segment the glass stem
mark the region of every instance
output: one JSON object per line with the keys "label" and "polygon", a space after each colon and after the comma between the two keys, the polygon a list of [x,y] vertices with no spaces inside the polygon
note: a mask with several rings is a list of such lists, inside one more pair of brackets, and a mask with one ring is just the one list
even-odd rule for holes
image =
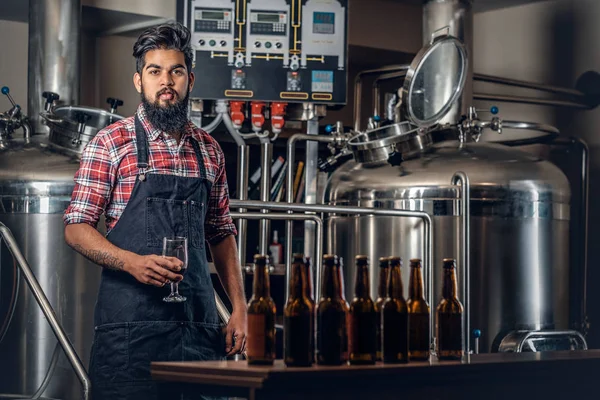
{"label": "glass stem", "polygon": [[179,295],[178,290],[178,282],[176,282],[175,284],[174,282],[175,294],[178,295]]}

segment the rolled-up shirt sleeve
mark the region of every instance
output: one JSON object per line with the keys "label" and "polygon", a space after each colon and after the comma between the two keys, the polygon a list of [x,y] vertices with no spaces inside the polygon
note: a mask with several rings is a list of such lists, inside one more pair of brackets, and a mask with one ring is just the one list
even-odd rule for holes
{"label": "rolled-up shirt sleeve", "polygon": [[79,168],[74,177],[75,184],[70,203],[63,216],[64,225],[72,224],[83,223],[88,224],[96,228],[99,219],[103,212],[110,198],[116,177],[116,168],[112,161],[109,151],[102,139],[103,136],[97,135],[88,144],[83,151]]}
{"label": "rolled-up shirt sleeve", "polygon": [[205,225],[205,238],[211,244],[216,244],[225,238],[230,235],[237,235],[237,230],[230,215],[229,204],[229,194],[223,154],[219,147],[218,155],[219,161],[219,168],[209,196]]}

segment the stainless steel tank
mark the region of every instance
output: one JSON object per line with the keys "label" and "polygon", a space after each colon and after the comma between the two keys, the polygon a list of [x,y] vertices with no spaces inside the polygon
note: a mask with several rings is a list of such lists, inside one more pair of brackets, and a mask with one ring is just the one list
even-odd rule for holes
{"label": "stainless steel tank", "polygon": [[[385,161],[362,163],[350,160],[331,175],[325,194],[325,204],[425,211],[433,216],[433,251],[435,304],[430,305],[433,311],[441,295],[442,258],[453,257],[460,261],[460,245],[459,188],[449,183],[455,171],[465,171],[471,182],[471,328],[482,330],[480,350],[491,351],[496,339],[513,330],[568,329],[569,249],[569,183],[560,170],[551,163],[505,146],[480,143],[468,143],[460,147],[456,141],[439,143],[421,156],[394,166]],[[404,259],[403,278],[406,295],[409,281],[408,258],[424,258],[422,252],[423,228],[420,218],[362,217],[336,215],[327,220],[327,251],[343,257],[345,261],[346,297],[353,298],[354,267],[351,262],[356,254],[367,254],[371,260],[371,294],[376,297],[378,281],[377,260],[380,256],[397,255]]]}
{"label": "stainless steel tank", "polygon": [[[471,270],[470,287],[471,330],[481,330],[479,351],[511,351],[502,339],[512,331],[567,330],[569,326],[569,243],[570,189],[568,180],[556,166],[542,159],[503,145],[477,142],[483,128],[502,129],[499,118],[483,123],[472,108],[462,121],[454,121],[454,140],[435,142],[440,122],[460,97],[467,72],[466,52],[460,41],[450,36],[438,36],[421,50],[409,68],[404,85],[399,92],[402,103],[395,108],[406,120],[397,124],[381,127],[355,135],[347,144],[354,157],[331,174],[324,193],[324,204],[425,211],[433,217],[434,303],[430,305],[433,314],[441,296],[442,259],[452,257],[462,266],[461,253],[460,187],[451,184],[454,173],[462,170],[470,179],[470,258]],[[338,214],[328,217],[326,251],[341,256],[345,261],[345,289],[347,298],[353,298],[354,255],[367,254],[371,261],[371,295],[376,296],[378,283],[377,258],[396,254],[404,259],[403,278],[406,296],[409,277],[408,258],[423,258],[423,225],[418,218],[396,218],[376,216],[350,216]],[[435,90],[438,85],[444,86],[444,91]],[[445,68],[449,63],[459,68]]]}
{"label": "stainless steel tank", "polygon": [[[74,185],[74,175],[79,166],[78,148],[82,148],[79,142],[73,147],[61,147],[49,141],[48,136],[33,135],[28,139],[13,139],[7,132],[0,132],[0,220],[10,229],[56,313],[58,318],[84,365],[87,369],[93,337],[93,312],[102,269],[71,249],[64,240],[63,214],[69,203]],[[65,356],[24,279],[18,279],[16,263],[3,242],[0,256],[0,394],[33,395],[41,386],[46,388],[37,394],[47,398],[73,400],[81,398],[81,385]],[[95,117],[86,122],[101,121],[89,128],[96,132],[108,123]],[[97,109],[85,109],[86,113],[103,117],[107,112]],[[63,121],[62,137],[68,135],[68,121]],[[58,126],[57,114],[50,112],[55,121],[53,128]],[[104,224],[102,219],[97,226],[104,233]],[[113,115],[115,120],[123,117]]]}

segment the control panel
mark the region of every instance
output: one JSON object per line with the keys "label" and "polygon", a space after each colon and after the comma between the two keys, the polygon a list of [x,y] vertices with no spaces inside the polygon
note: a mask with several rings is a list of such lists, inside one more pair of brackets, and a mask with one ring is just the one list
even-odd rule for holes
{"label": "control panel", "polygon": [[345,104],[347,93],[347,36],[348,0],[178,0],[178,19],[191,30],[194,49],[194,70],[196,78],[191,97],[213,100],[284,102],[308,102],[324,104]]}

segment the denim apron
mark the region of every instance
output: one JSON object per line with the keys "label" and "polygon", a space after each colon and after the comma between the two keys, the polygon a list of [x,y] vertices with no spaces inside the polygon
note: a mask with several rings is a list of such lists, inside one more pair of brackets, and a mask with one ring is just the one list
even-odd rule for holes
{"label": "denim apron", "polygon": [[146,173],[148,166],[148,140],[144,129],[136,114],[135,119],[138,173],[131,197],[122,215],[106,238],[116,246],[140,255],[162,254],[162,237],[183,236],[188,238],[188,269],[179,285],[179,292],[188,299],[181,303],[166,303],[161,299],[170,293],[170,284],[162,288],[143,284],[126,272],[103,269],[94,318],[95,328],[90,364],[93,400],[158,400],[157,388],[151,377],[149,364],[153,361],[191,361],[224,359],[225,340],[216,308],[213,289],[205,250],[204,223],[211,183],[206,179],[205,168],[197,141],[190,137],[200,169],[200,178]]}

